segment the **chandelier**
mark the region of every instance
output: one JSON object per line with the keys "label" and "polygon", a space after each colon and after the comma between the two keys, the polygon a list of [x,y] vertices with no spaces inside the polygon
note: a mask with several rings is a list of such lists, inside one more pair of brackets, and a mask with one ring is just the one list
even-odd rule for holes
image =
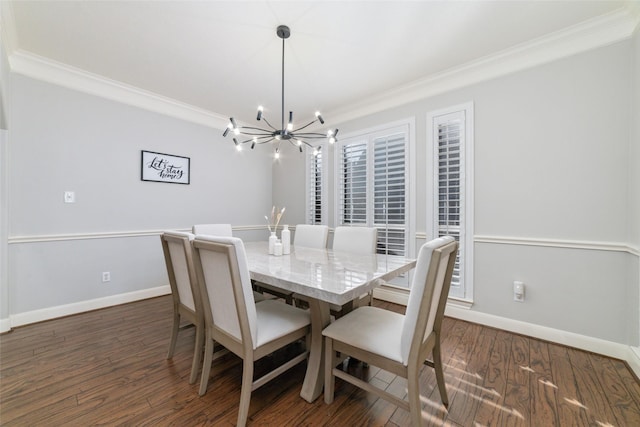
{"label": "chandelier", "polygon": [[258,144],[270,143],[275,141],[275,158],[279,158],[280,150],[280,145],[283,141],[287,141],[298,148],[301,153],[304,145],[313,150],[315,156],[321,151],[321,145],[315,145],[311,142],[316,142],[321,139],[326,139],[332,144],[336,142],[337,129],[329,130],[325,133],[303,131],[316,122],[324,125],[324,120],[320,112],[316,112],[313,120],[301,127],[294,127],[293,120],[293,112],[289,111],[288,121],[285,127],[284,90],[284,65],[285,41],[290,35],[290,28],[284,25],[279,25],[276,32],[277,36],[282,39],[282,60],[281,127],[278,129],[269,122],[263,113],[263,106],[258,107],[256,120],[265,122],[268,127],[239,126],[232,116],[223,134],[225,138],[231,131],[233,135],[233,141],[239,152],[245,144],[250,143],[251,150]]}

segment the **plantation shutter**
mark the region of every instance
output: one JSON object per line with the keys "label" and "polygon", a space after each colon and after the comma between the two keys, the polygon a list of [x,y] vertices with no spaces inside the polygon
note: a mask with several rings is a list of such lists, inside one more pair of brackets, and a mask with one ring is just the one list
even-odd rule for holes
{"label": "plantation shutter", "polygon": [[340,175],[338,178],[340,181],[338,199],[339,224],[344,225],[367,225],[367,146],[366,142],[356,142],[343,145],[340,152]]}
{"label": "plantation shutter", "polygon": [[316,155],[312,155],[308,156],[308,160],[309,164],[307,169],[309,174],[307,181],[308,185],[307,192],[307,224],[322,224],[324,219],[323,216],[323,184],[324,180],[323,171],[323,154],[321,152]]}
{"label": "plantation shutter", "polygon": [[[438,237],[448,235],[454,237],[459,243],[464,241],[464,211],[463,207],[464,195],[464,159],[462,155],[464,139],[464,118],[463,113],[453,113],[437,118],[437,162],[436,179],[438,203],[437,208],[437,222],[436,231]],[[464,264],[464,245],[460,243],[454,269],[450,292],[451,296],[464,296],[463,281],[463,271],[460,266]]]}
{"label": "plantation shutter", "polygon": [[405,208],[406,204],[405,195],[406,182],[405,175],[406,170],[405,149],[406,142],[404,133],[376,138],[373,144],[374,157],[373,162],[374,185],[373,194],[373,225],[378,228],[378,253],[397,255],[406,255],[406,215]]}

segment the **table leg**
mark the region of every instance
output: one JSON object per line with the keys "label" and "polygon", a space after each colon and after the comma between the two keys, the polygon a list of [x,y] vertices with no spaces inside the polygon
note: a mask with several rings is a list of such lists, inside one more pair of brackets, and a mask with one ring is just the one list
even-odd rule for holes
{"label": "table leg", "polygon": [[322,331],[330,322],[329,304],[325,302],[309,298],[309,302],[311,319],[311,345],[309,356],[307,369],[301,392],[300,394],[302,398],[311,403],[322,394],[324,383],[324,342],[322,336]]}

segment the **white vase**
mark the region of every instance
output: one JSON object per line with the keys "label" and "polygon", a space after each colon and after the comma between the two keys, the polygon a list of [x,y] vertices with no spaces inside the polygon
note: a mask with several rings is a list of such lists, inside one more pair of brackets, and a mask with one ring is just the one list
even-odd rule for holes
{"label": "white vase", "polygon": [[274,254],[274,246],[277,240],[276,232],[274,231],[272,231],[268,241],[269,241],[269,254]]}
{"label": "white vase", "polygon": [[281,233],[281,237],[283,254],[285,255],[290,254],[290,244],[291,242],[290,231],[287,224],[282,227],[284,227]]}

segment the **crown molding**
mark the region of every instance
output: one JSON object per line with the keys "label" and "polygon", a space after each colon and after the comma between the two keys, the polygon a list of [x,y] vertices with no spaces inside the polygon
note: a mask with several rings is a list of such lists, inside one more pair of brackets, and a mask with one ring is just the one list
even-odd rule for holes
{"label": "crown molding", "polygon": [[340,123],[443,93],[543,64],[630,38],[640,22],[640,16],[626,6],[611,12],[550,34],[445,71],[424,78],[362,100],[357,103],[326,113],[336,123]]}
{"label": "crown molding", "polygon": [[[326,113],[336,123],[340,123],[494,78],[620,41],[630,37],[639,25],[640,15],[632,7],[624,7],[615,11],[556,32],[431,76],[407,84]],[[2,30],[10,66],[12,71],[29,77],[162,114],[216,129],[225,129],[228,120],[225,116],[165,97],[24,51],[15,49],[15,32],[12,25],[11,8],[2,9]]]}
{"label": "crown molding", "polygon": [[10,67],[13,72],[39,80],[137,107],[183,120],[218,129],[226,128],[228,118],[218,114],[147,91],[98,75],[21,50],[17,50],[9,56]]}

